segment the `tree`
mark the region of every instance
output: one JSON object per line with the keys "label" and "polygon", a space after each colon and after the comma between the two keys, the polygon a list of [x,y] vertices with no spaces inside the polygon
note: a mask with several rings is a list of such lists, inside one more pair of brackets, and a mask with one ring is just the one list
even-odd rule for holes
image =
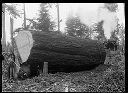
{"label": "tree", "polygon": [[5,14],[6,10],[9,12],[10,16],[15,17],[13,18],[20,17],[19,11],[17,10],[15,5],[14,4],[8,5],[4,3],[2,5],[2,24],[3,28],[2,26],[3,30],[2,28],[3,36],[3,37],[5,41],[3,42],[6,42],[5,37]]}
{"label": "tree", "polygon": [[6,40],[5,27],[5,7],[3,3],[2,5],[2,41],[1,39],[2,45],[2,50],[3,52],[6,46]]}
{"label": "tree", "polygon": [[[3,3],[2,7],[4,11],[1,11],[4,13],[3,17],[4,15],[3,22],[4,20],[3,24],[3,28],[6,28],[5,27],[5,10],[7,10],[10,14],[10,23],[11,27],[10,25],[11,29],[10,28],[11,32],[11,38],[12,42],[10,43],[13,45],[9,46],[8,46],[4,48],[9,48],[9,51],[7,51],[5,50],[6,53],[10,52],[10,54],[9,55],[12,60],[8,60],[9,58],[8,56],[7,60],[9,61],[8,72],[9,78],[13,78],[11,77],[16,78],[17,78],[17,75],[19,68],[20,65],[17,59],[18,56],[17,55],[15,51],[16,51],[16,47],[13,37],[13,18],[16,18],[17,16],[20,17],[20,16],[17,10],[16,11],[16,6],[13,4],[10,5],[4,4]],[[5,33],[5,31],[2,32]],[[6,29],[2,29],[4,30]]]}
{"label": "tree", "polygon": [[111,12],[116,12],[116,11],[118,8],[118,4],[116,3],[105,3],[105,7]]}
{"label": "tree", "polygon": [[103,41],[101,40],[106,40],[104,33],[103,26],[103,22],[105,21],[102,21],[95,24],[96,25],[95,29],[98,34],[97,39]]}
{"label": "tree", "polygon": [[86,38],[84,37],[89,38],[89,27],[81,23],[79,17],[69,17],[66,22],[66,26],[67,34],[74,37],[77,37]]}
{"label": "tree", "polygon": [[38,19],[27,19],[29,18],[25,19],[28,20],[30,22],[29,25],[26,26],[27,29],[36,29],[37,28],[37,24],[36,20]]}
{"label": "tree", "polygon": [[[19,11],[17,10],[15,5],[14,4],[8,5],[4,3],[2,6],[2,7],[6,8],[6,9],[10,14],[12,16],[15,18],[18,17],[20,17]],[[3,10],[2,12],[4,12]]]}
{"label": "tree", "polygon": [[[112,32],[111,31],[111,35],[110,39],[114,39],[115,41],[119,41],[119,38],[117,36],[119,33],[123,43],[124,40],[126,38],[124,37],[125,33],[124,34],[125,28],[123,28],[123,27],[120,23],[119,25],[119,21],[118,23],[119,19],[117,19],[117,25],[116,29]],[[118,4],[116,3],[106,3],[105,6],[110,12],[116,12],[118,9]],[[120,34],[120,32],[121,32],[121,33]]]}
{"label": "tree", "polygon": [[39,18],[36,20],[38,21],[37,24],[33,25],[35,26],[35,29],[47,32],[52,31],[54,30],[55,24],[53,21],[51,21],[49,13],[49,8],[48,10],[49,6],[47,3],[41,3],[40,6],[40,12],[39,10],[40,14],[39,12]]}
{"label": "tree", "polygon": [[[10,15],[10,21],[13,21],[13,18],[21,17],[19,11],[17,9],[15,4],[11,3],[10,5],[3,3],[2,6],[2,29],[3,37],[2,41],[3,45],[2,43],[3,47],[3,51],[6,45],[6,42],[5,35],[6,37],[5,32],[5,14],[7,11]],[[11,31],[11,35],[12,37],[12,33]],[[13,30],[13,27],[12,28]],[[5,43],[5,44],[4,45],[4,43]]]}
{"label": "tree", "polygon": [[120,49],[123,51],[121,52],[125,52],[125,28],[122,24],[118,24],[117,27],[117,34],[119,37],[118,38],[120,46]]}

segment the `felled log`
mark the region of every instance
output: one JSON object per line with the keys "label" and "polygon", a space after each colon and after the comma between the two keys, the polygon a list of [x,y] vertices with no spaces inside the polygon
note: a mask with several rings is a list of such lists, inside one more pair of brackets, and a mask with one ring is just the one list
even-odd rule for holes
{"label": "felled log", "polygon": [[[21,68],[18,77],[23,79],[25,77],[31,77],[39,75],[39,69],[42,69],[43,71],[43,64],[44,62],[48,62],[48,69],[49,73],[59,72],[82,71],[80,70],[92,69],[97,66],[104,63],[106,56],[106,52],[105,52],[103,44],[101,42],[94,40],[86,39],[82,39],[64,35],[54,32],[49,33],[43,32],[20,31],[16,37],[15,38],[16,43],[20,56],[22,60],[21,64]],[[23,74],[22,72],[23,70]],[[25,71],[25,75],[24,73]]]}
{"label": "felled log", "polygon": [[[23,51],[29,51],[29,53],[25,52],[26,53],[24,54],[28,56],[28,58],[25,56],[26,58],[28,60],[24,61],[29,63],[36,62],[49,62],[47,63],[51,66],[60,65],[65,65],[63,66],[70,65],[75,66],[79,65],[83,65],[90,66],[96,64],[100,64],[104,63],[106,55],[106,53],[104,49],[103,44],[98,41],[94,40],[86,39],[82,39],[73,37],[60,34],[57,34],[53,32],[52,33],[40,32],[31,32],[31,36],[30,35],[26,35],[27,33],[24,31],[22,31],[22,35],[24,33],[27,37],[29,41],[28,40],[29,44],[31,41],[32,43],[27,45],[27,42],[25,47],[30,46],[31,48],[25,50],[25,48],[20,47],[20,50]],[[20,42],[26,39],[23,39],[23,36],[20,36],[20,33],[19,33],[16,40],[18,44],[17,45],[22,43],[18,43],[20,40]],[[32,36],[33,41],[29,38]],[[23,58],[22,56],[22,60],[24,60]],[[18,37],[19,36],[21,37]]]}

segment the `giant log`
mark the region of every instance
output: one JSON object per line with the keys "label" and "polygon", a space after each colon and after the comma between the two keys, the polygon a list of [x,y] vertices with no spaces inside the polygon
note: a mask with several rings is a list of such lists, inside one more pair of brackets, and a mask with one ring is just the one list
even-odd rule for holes
{"label": "giant log", "polygon": [[[106,56],[106,53],[104,47],[102,43],[96,40],[84,39],[68,36],[61,34],[57,34],[54,32],[46,33],[48,32],[26,31],[21,31],[15,38],[19,52],[23,62],[33,63],[37,62],[38,63],[48,62],[48,66],[50,67],[55,66],[75,66],[75,67],[84,65],[90,67],[88,66],[103,64],[105,60]],[[25,34],[28,39],[22,38],[25,36]],[[25,40],[28,40],[26,44],[22,44],[25,43]],[[29,47],[30,48],[25,48],[25,47]],[[30,34],[32,35],[28,35],[28,33]]]}

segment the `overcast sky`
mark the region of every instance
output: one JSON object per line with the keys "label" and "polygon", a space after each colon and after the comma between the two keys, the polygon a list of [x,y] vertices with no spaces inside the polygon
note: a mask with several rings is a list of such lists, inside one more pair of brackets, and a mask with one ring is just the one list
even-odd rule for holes
{"label": "overcast sky", "polygon": [[[119,11],[117,12],[119,13],[110,13],[107,9],[103,9],[104,3],[60,3],[60,19],[62,19],[62,22],[60,24],[60,29],[62,32],[64,31],[65,23],[67,16],[76,16],[76,15],[80,17],[81,22],[89,26],[90,26],[94,23],[98,22],[102,20],[105,20],[105,22],[103,26],[105,31],[105,36],[108,38],[110,38],[110,33],[114,28],[116,24],[115,20],[117,19],[115,18],[119,18],[120,22],[121,23],[125,24],[124,12],[123,7],[123,3],[118,4]],[[28,18],[32,18],[30,19],[37,18],[38,16],[39,11],[38,13],[38,11],[40,6],[38,5],[41,3],[25,3],[26,7],[26,17]],[[17,28],[21,27],[23,23],[23,15],[22,18],[18,18],[14,20],[14,31]],[[52,7],[50,10],[50,15],[52,16],[52,20],[55,20],[57,23],[57,11],[56,7]],[[6,13],[6,27],[5,29],[7,33],[9,33],[10,27],[9,19],[9,15]],[[24,9],[23,8],[23,3],[18,3],[17,9],[20,10]],[[9,40],[9,36],[7,36],[7,40]]]}

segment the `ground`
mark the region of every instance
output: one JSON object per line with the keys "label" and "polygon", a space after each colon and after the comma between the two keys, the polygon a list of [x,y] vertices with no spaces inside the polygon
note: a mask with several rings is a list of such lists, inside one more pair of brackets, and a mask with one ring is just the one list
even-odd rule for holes
{"label": "ground", "polygon": [[107,57],[104,65],[101,65],[96,68],[96,69],[89,71],[85,71],[70,73],[65,73],[61,72],[54,74],[49,74],[45,76],[42,74],[37,77],[35,77],[31,79],[21,80],[23,81],[17,80],[18,81],[9,80],[7,79],[6,74],[7,73],[5,69],[6,64],[4,63],[7,63],[3,61],[2,64],[2,91],[5,92],[38,92],[36,91],[41,92],[125,92],[125,56],[120,53],[119,51],[107,55]]}

